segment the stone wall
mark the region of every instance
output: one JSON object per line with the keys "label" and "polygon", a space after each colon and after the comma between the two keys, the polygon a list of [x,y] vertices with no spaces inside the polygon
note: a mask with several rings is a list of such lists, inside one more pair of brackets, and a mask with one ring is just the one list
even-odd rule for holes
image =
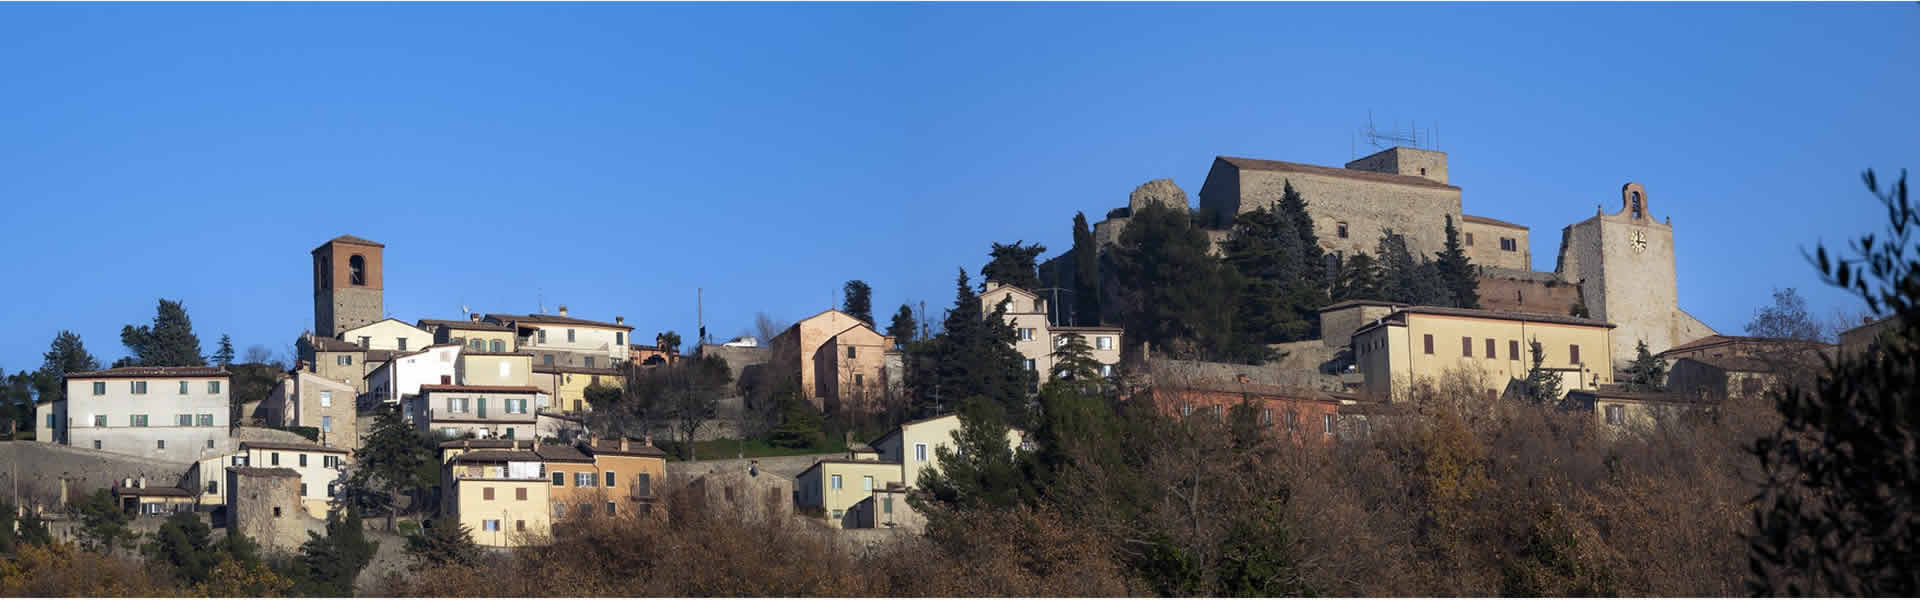
{"label": "stone wall", "polygon": [[761,469],[791,479],[814,464],[817,460],[831,458],[844,458],[846,453],[827,453],[777,457],[763,457],[755,459],[725,459],[690,461],[671,461],[667,463],[669,477],[686,481],[698,476],[717,471],[743,471],[756,459]]}
{"label": "stone wall", "polygon": [[[1460,189],[1367,180],[1329,174],[1241,169],[1217,160],[1208,181],[1223,178],[1237,179],[1237,185],[1211,183],[1201,191],[1202,210],[1215,219],[1214,228],[1231,227],[1230,216],[1273,205],[1281,198],[1285,184],[1289,184],[1305,198],[1319,241],[1324,249],[1349,255],[1358,252],[1374,253],[1384,228],[1403,234],[1415,255],[1430,255],[1443,249],[1446,216],[1451,215],[1459,223],[1461,211]],[[1348,237],[1339,237],[1340,224],[1345,223]],[[1216,197],[1222,193],[1235,193],[1235,197]]]}
{"label": "stone wall", "polygon": [[365,288],[343,288],[332,290],[324,290],[316,294],[316,334],[326,337],[331,337],[345,331],[380,321],[384,312],[382,290]]}
{"label": "stone wall", "polygon": [[1570,313],[1572,306],[1581,300],[1579,286],[1564,282],[1548,273],[1518,274],[1483,268],[1477,279],[1480,304],[1483,309],[1499,311],[1565,315]]}
{"label": "stone wall", "polygon": [[299,487],[301,479],[292,469],[240,468],[227,469],[229,534],[245,535],[269,552],[294,552],[308,539],[307,532],[325,534],[325,521],[308,515],[300,495]]}
{"label": "stone wall", "polygon": [[49,507],[57,505],[61,497],[61,481],[65,480],[69,499],[92,493],[96,489],[109,488],[126,478],[147,478],[151,487],[174,487],[180,485],[192,463],[177,463],[58,445],[25,441],[0,442],[0,493],[11,495],[16,471],[22,501]]}
{"label": "stone wall", "polygon": [[[1521,270],[1532,270],[1530,238],[1530,232],[1527,228],[1505,224],[1488,223],[1491,219],[1476,217],[1466,217],[1456,221],[1464,251],[1472,263],[1476,265]],[[1514,250],[1506,250],[1500,245],[1503,238],[1514,240]]]}

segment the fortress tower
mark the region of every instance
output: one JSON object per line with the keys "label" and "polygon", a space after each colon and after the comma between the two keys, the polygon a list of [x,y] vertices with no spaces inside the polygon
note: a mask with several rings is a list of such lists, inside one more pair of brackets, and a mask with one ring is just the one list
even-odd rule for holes
{"label": "fortress tower", "polygon": [[312,250],[315,300],[315,335],[334,338],[339,332],[380,320],[384,316],[382,266],[383,244],[344,234],[329,241]]}
{"label": "fortress tower", "polygon": [[1635,357],[1636,345],[1643,340],[1656,353],[1688,341],[1714,334],[1712,329],[1678,308],[1673,229],[1670,218],[1666,222],[1656,221],[1650,210],[1650,200],[1641,184],[1627,183],[1621,188],[1621,210],[1609,215],[1597,209],[1595,216],[1564,228],[1556,270],[1560,280],[1577,285],[1591,317],[1616,324],[1610,356],[1617,370]]}

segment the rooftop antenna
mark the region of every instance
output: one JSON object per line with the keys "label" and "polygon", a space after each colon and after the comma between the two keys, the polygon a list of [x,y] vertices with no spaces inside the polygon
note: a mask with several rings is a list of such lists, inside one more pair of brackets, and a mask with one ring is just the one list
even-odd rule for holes
{"label": "rooftop antenna", "polygon": [[543,297],[543,293],[540,288],[537,288],[536,293],[537,298],[538,314],[543,314],[545,313]]}
{"label": "rooftop antenna", "polygon": [[1385,149],[1397,146],[1419,147],[1418,131],[1411,124],[1408,130],[1391,129],[1383,130],[1375,126],[1371,110],[1369,110],[1367,129],[1364,134],[1372,147],[1379,149]]}

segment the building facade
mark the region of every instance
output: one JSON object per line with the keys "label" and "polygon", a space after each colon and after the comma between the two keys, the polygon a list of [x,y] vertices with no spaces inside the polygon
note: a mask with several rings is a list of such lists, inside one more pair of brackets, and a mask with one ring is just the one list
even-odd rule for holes
{"label": "building facade", "polygon": [[418,394],[421,386],[429,384],[452,384],[457,383],[459,357],[463,350],[462,346],[450,345],[431,346],[409,354],[396,354],[388,361],[369,371],[365,377],[368,399],[362,403],[370,405],[380,403],[394,404],[401,403],[409,397]]}
{"label": "building facade", "polygon": [[1608,351],[1611,346],[1613,325],[1599,320],[1572,317],[1433,307],[1406,307],[1356,331],[1352,337],[1356,366],[1364,376],[1363,395],[1370,400],[1396,402],[1410,398],[1417,384],[1425,382],[1437,383],[1447,372],[1457,370],[1477,379],[1490,398],[1503,394],[1513,380],[1524,379],[1532,366],[1530,351],[1532,342],[1540,342],[1544,355],[1543,367],[1561,373],[1563,390],[1590,389],[1613,382],[1614,373]]}
{"label": "building facade", "polygon": [[625,325],[623,316],[616,316],[613,322],[602,322],[571,317],[566,306],[559,306],[558,315],[535,314],[531,315],[488,314],[482,319],[486,322],[514,328],[516,333],[516,347],[538,357],[550,354],[554,356],[556,364],[591,367],[611,367],[628,360],[632,327]]}
{"label": "building facade", "polygon": [[421,319],[417,323],[420,328],[431,331],[434,344],[461,344],[474,352],[514,352],[518,350],[515,328],[499,324],[483,321],[480,313],[471,313],[468,320],[453,320]]}
{"label": "building facade", "polygon": [[871,325],[839,310],[827,310],[794,324],[773,339],[770,345],[768,366],[773,377],[796,380],[803,394],[819,409],[841,405],[842,401],[854,399],[850,391],[876,389],[886,381],[885,353],[892,349],[892,340],[874,330]]}
{"label": "building facade", "polygon": [[357,395],[353,387],[308,371],[296,369],[283,377],[271,391],[259,411],[267,427],[313,427],[319,431],[319,442],[324,446],[354,449],[359,447],[358,411],[355,403]]}
{"label": "building facade", "polygon": [[1043,385],[1057,375],[1054,352],[1066,343],[1070,336],[1078,336],[1090,347],[1092,356],[1101,366],[1101,376],[1111,376],[1121,357],[1122,329],[1117,327],[1092,326],[1080,327],[1058,327],[1051,324],[1049,300],[1031,291],[991,280],[986,282],[984,291],[978,296],[984,313],[990,314],[1005,305],[1005,320],[1016,332],[1015,348],[1026,360],[1025,368],[1034,374],[1037,385]]}
{"label": "building facade", "polygon": [[364,325],[344,330],[337,336],[340,340],[351,342],[362,348],[369,350],[383,350],[401,353],[418,351],[434,344],[434,335],[426,330],[396,319],[386,318]]}
{"label": "building facade", "polygon": [[56,402],[39,405],[37,418],[41,424],[50,426],[37,439],[83,448],[189,464],[206,455],[226,453],[230,448],[231,407],[229,373],[221,367],[125,367],[100,371],[68,374],[65,381],[66,397]]}
{"label": "building facade", "polygon": [[322,337],[334,337],[341,332],[378,321],[384,317],[383,286],[383,244],[344,234],[324,243],[312,251],[315,300],[315,333]]}
{"label": "building facade", "polygon": [[1638,342],[1645,342],[1655,353],[1714,334],[1712,329],[1678,308],[1673,229],[1670,218],[1664,222],[1656,221],[1650,209],[1650,199],[1642,185],[1630,182],[1622,187],[1620,210],[1609,215],[1597,210],[1594,216],[1570,226],[1564,232],[1556,272],[1563,281],[1576,283],[1591,318],[1617,324],[1609,351],[1613,367],[1620,367],[1633,360]]}
{"label": "building facade", "polygon": [[470,434],[478,438],[535,439],[537,428],[535,408],[538,404],[540,391],[532,386],[487,386],[431,384],[420,386],[420,393],[412,397],[405,414],[424,432],[437,433],[452,437]]}

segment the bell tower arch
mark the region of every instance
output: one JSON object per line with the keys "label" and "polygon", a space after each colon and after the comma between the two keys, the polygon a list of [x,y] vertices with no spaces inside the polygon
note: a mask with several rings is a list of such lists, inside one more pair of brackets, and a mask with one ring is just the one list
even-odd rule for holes
{"label": "bell tower arch", "polygon": [[326,242],[312,251],[315,310],[314,332],[319,336],[335,337],[339,332],[380,320],[384,314],[383,289],[383,244],[344,234]]}

